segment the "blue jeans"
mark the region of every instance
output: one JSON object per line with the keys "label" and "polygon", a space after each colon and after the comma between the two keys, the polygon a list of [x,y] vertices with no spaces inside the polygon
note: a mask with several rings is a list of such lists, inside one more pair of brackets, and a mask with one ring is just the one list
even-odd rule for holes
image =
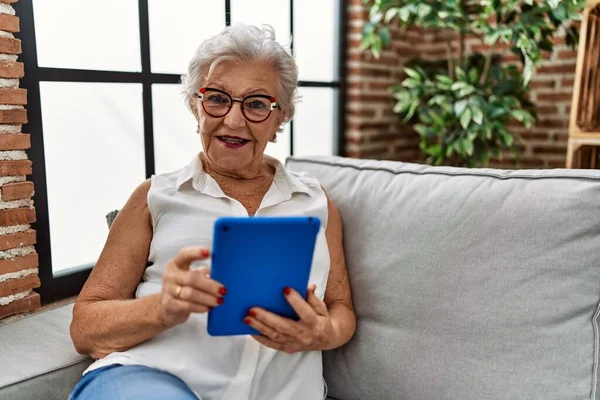
{"label": "blue jeans", "polygon": [[118,364],[114,364],[91,371],[83,376],[69,396],[69,400],[135,400],[139,399],[150,400],[161,400],[165,399],[182,400],[198,400],[198,398],[183,381],[174,375],[164,371],[139,365],[131,365],[125,366]]}

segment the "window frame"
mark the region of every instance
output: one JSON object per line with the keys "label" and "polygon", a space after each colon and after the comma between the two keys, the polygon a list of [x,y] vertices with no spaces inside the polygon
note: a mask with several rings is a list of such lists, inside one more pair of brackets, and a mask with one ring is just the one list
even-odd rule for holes
{"label": "window frame", "polygon": [[[47,184],[40,90],[40,82],[89,82],[112,83],[133,83],[142,84],[142,97],[144,137],[145,170],[147,179],[155,172],[153,112],[152,107],[152,84],[180,84],[180,74],[153,73],[151,69],[148,0],[138,0],[140,39],[141,72],[104,71],[46,67],[38,67],[33,1],[22,1],[12,4],[21,23],[21,31],[14,36],[22,40],[22,53],[19,60],[24,63],[25,75],[21,80],[21,87],[27,89],[27,105],[28,123],[24,124],[23,131],[30,132],[32,145],[28,153],[33,165],[33,173],[30,180],[35,184],[34,202],[38,219],[31,226],[37,233],[36,249],[39,256],[39,276],[42,284],[38,291],[43,305],[76,295],[80,292],[92,269],[94,264],[82,266],[54,273],[52,266]],[[336,14],[337,79],[330,82],[322,81],[300,81],[298,86],[337,89],[337,114],[335,119],[337,139],[333,139],[338,148],[333,150],[340,156],[345,155],[346,60],[347,34],[347,0],[335,0]],[[225,0],[225,26],[231,25],[231,0]],[[294,0],[288,0],[290,4],[290,35],[294,38]],[[292,120],[289,127],[290,141],[290,155],[294,156],[294,121]]]}

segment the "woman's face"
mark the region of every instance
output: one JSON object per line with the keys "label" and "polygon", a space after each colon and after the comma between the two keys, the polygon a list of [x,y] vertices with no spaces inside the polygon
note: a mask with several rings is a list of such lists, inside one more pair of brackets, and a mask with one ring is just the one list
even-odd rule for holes
{"label": "woman's face", "polygon": [[[247,120],[242,113],[242,103],[234,101],[231,110],[223,117],[215,117],[207,114],[198,98],[194,103],[194,113],[198,121],[199,130],[205,154],[214,166],[226,172],[242,175],[246,172],[255,171],[260,168],[264,151],[268,143],[275,135],[285,116],[284,112],[278,108],[273,109],[266,121],[256,123]],[[219,90],[227,93],[235,100],[240,100],[252,95],[263,95],[277,97],[278,76],[269,66],[259,62],[241,63],[228,61],[218,64],[209,78],[204,80],[202,87]],[[205,100],[210,107],[208,96],[205,93]],[[211,98],[213,102],[218,102],[219,98]]]}

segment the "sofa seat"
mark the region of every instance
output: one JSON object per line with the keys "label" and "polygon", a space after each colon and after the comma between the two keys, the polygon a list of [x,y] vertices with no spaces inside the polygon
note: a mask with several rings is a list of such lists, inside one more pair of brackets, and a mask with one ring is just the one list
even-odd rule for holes
{"label": "sofa seat", "polygon": [[73,303],[53,309],[33,314],[20,320],[0,326],[0,342],[2,346],[0,353],[0,399],[21,400],[41,399],[48,400],[65,400],[79,379],[83,371],[93,362],[89,357],[81,355],[76,352],[70,339],[69,328],[72,317]]}

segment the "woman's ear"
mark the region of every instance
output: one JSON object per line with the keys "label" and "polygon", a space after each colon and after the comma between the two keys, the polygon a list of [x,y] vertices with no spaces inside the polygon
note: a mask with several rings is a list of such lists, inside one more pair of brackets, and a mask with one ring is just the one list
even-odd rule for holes
{"label": "woman's ear", "polygon": [[193,98],[190,98],[189,103],[189,107],[198,122],[199,122],[199,114],[198,110],[197,99]]}
{"label": "woman's ear", "polygon": [[283,110],[277,110],[279,111],[276,117],[276,131],[278,131],[281,127],[284,121],[286,116],[286,112]]}

